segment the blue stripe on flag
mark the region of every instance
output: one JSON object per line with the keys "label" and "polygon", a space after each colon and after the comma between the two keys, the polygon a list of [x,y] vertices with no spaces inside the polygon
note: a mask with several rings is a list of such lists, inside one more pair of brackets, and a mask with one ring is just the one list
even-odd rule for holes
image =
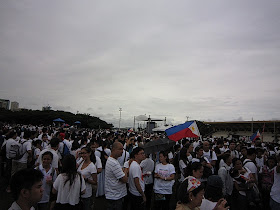
{"label": "blue stripe on flag", "polygon": [[188,122],[187,122],[183,124],[182,124],[169,128],[166,130],[165,131],[167,135],[168,136],[169,136],[181,131],[182,130],[183,130],[189,127],[194,121],[190,121]]}

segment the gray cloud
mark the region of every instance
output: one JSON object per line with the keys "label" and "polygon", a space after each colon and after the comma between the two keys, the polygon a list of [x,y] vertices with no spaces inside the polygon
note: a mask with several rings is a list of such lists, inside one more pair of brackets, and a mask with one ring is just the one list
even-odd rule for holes
{"label": "gray cloud", "polygon": [[240,119],[249,120],[253,117],[259,120],[270,119],[280,116],[278,109],[280,102],[277,96],[279,91],[279,57],[280,41],[278,37],[280,27],[279,16],[280,5],[276,2],[246,1],[223,2],[219,1],[204,2],[190,1],[179,2],[161,1],[150,1],[134,2],[126,1],[110,2],[96,1],[78,2],[69,1],[38,1],[30,3],[29,1],[5,1],[1,3],[0,14],[0,72],[0,97],[19,102],[21,107],[39,109],[49,103],[52,107],[74,112],[90,113],[118,126],[119,108],[123,108],[122,117],[123,125],[132,126],[134,116],[147,114],[153,117],[166,117],[173,124],[186,121],[186,116],[198,120],[209,119],[214,121]]}

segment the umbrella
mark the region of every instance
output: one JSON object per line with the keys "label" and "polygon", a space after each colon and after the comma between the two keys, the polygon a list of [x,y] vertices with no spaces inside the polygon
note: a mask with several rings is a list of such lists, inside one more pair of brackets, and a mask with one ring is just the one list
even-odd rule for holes
{"label": "umbrella", "polygon": [[79,121],[77,121],[73,123],[77,124],[81,124],[81,122]]}
{"label": "umbrella", "polygon": [[56,118],[58,119],[52,120],[55,122],[66,122],[60,118]]}
{"label": "umbrella", "polygon": [[149,142],[144,145],[144,148],[145,154],[150,154],[155,152],[164,151],[168,149],[176,144],[177,143],[167,138],[163,138],[161,139],[157,139]]}

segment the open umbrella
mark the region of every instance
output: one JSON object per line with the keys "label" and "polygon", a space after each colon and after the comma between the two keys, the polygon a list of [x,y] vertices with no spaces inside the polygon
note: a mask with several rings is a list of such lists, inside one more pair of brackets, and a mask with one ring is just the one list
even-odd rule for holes
{"label": "open umbrella", "polygon": [[77,124],[81,124],[81,122],[79,121],[77,121],[73,123]]}
{"label": "open umbrella", "polygon": [[144,148],[145,154],[150,154],[155,152],[164,151],[168,149],[176,144],[177,143],[173,141],[166,138],[161,138],[163,139],[157,139],[149,142],[144,145]]}
{"label": "open umbrella", "polygon": [[56,118],[58,119],[52,120],[55,122],[66,122],[60,118]]}

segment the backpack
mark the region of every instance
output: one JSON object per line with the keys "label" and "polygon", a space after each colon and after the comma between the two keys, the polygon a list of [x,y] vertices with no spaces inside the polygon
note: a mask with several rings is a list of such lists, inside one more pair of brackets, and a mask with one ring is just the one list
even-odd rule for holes
{"label": "backpack", "polygon": [[102,168],[105,169],[105,167],[107,159],[106,160],[105,156],[108,156],[104,150],[96,150],[100,152],[100,157],[102,165]]}
{"label": "backpack", "polygon": [[62,160],[65,156],[70,154],[70,151],[66,143],[63,142],[64,146],[63,144],[63,151],[61,155],[62,157]]}
{"label": "backpack", "polygon": [[10,147],[9,154],[8,152],[9,159],[18,160],[22,158],[26,152],[26,150],[24,153],[23,148],[23,144],[28,141],[23,141],[23,142],[12,144]]}

